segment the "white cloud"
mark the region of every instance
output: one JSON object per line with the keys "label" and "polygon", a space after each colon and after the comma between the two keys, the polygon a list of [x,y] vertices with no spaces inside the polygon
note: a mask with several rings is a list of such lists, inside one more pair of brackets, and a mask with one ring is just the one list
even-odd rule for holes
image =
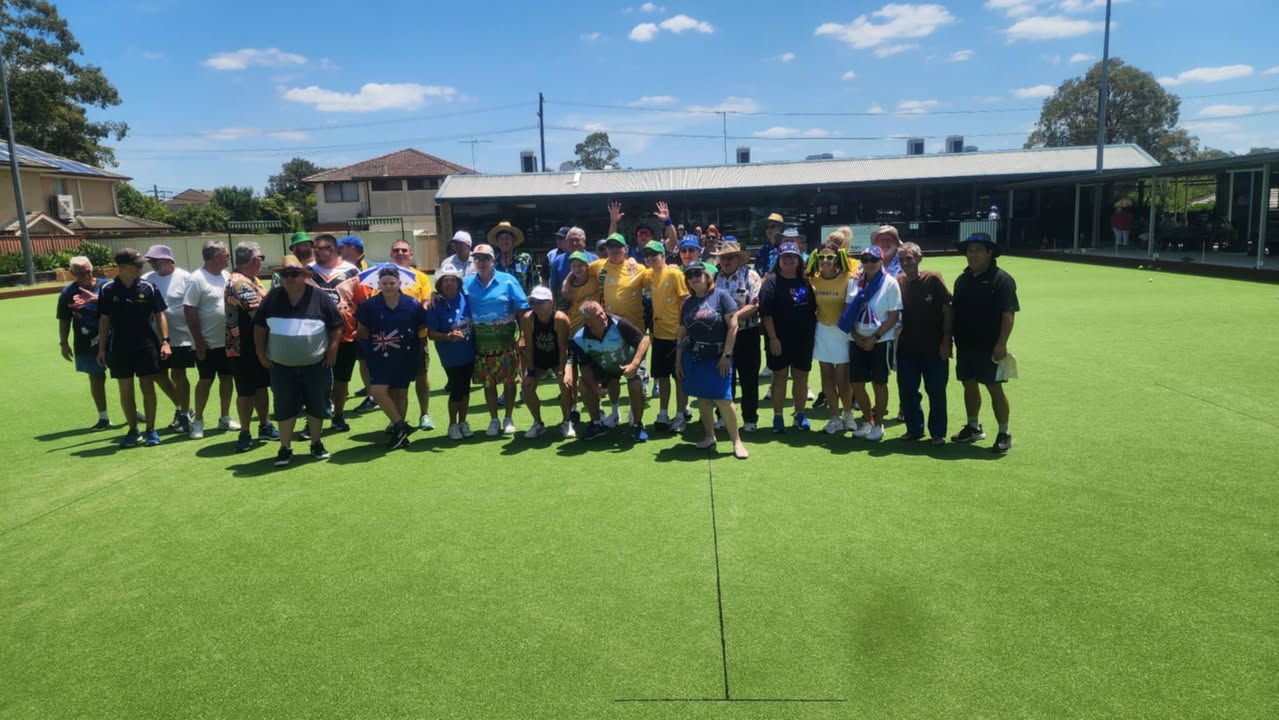
{"label": "white cloud", "polygon": [[229,141],[236,140],[248,137],[256,137],[262,134],[261,129],[255,128],[240,128],[230,127],[204,133],[204,137],[210,140],[221,141]]}
{"label": "white cloud", "polygon": [[305,131],[285,130],[283,131],[268,132],[268,136],[274,139],[293,142],[301,142],[309,140],[311,136]]}
{"label": "white cloud", "polygon": [[849,81],[847,80],[852,80],[856,78],[856,74],[853,70],[849,70],[842,74],[842,80]]}
{"label": "white cloud", "polygon": [[876,47],[873,51],[876,56],[880,58],[885,58],[910,50],[919,46],[913,43],[907,43],[905,44],[887,45]]}
{"label": "white cloud", "polygon": [[1275,103],[1273,104],[1268,104],[1259,108],[1263,112],[1272,112],[1279,111],[1279,103]]}
{"label": "white cloud", "polygon": [[937,100],[904,100],[898,102],[897,109],[897,114],[921,114],[926,112],[931,108],[939,104]]}
{"label": "white cloud", "polygon": [[1010,17],[1019,17],[1031,14],[1038,10],[1038,5],[1042,4],[1043,0],[988,0],[983,5],[988,9],[997,12],[1001,12]]}
{"label": "white cloud", "polygon": [[251,66],[257,66],[278,67],[292,65],[305,65],[308,59],[301,55],[284,52],[276,48],[262,49],[245,48],[239,50],[214,54],[201,63],[212,69],[222,71],[237,71],[244,70]]}
{"label": "white cloud", "polygon": [[802,130],[794,128],[775,126],[765,130],[753,132],[752,135],[759,138],[793,138],[797,137],[816,138],[826,137],[830,135],[829,131],[815,128],[814,129]]}
{"label": "white cloud", "polygon": [[[1060,16],[1037,16],[1021,19],[1003,31],[1010,43],[1019,40],[1047,40],[1074,37],[1104,30],[1104,22],[1068,18]],[[1112,22],[1112,28],[1117,27],[1117,23]]]}
{"label": "white cloud", "polygon": [[1233,132],[1242,128],[1238,123],[1223,121],[1193,121],[1184,123],[1181,126],[1188,131],[1200,133],[1216,133]]}
{"label": "white cloud", "polygon": [[970,49],[963,49],[951,53],[948,59],[949,62],[966,62],[972,59],[974,55],[974,51]]}
{"label": "white cloud", "polygon": [[439,99],[447,102],[453,100],[458,94],[455,88],[442,86],[426,86],[414,83],[367,83],[361,87],[359,93],[344,93],[314,86],[286,89],[282,95],[285,100],[314,105],[317,112],[375,112],[385,110],[415,110],[426,104],[431,99]]}
{"label": "white cloud", "polygon": [[677,97],[666,95],[659,96],[643,96],[634,101],[627,103],[631,107],[643,107],[655,105],[672,105],[678,102]]}
{"label": "white cloud", "polygon": [[600,40],[603,36],[601,32],[595,31],[581,34],[580,37],[581,40],[587,42],[595,42]]}
{"label": "white cloud", "polygon": [[883,107],[877,103],[872,103],[865,112],[869,114],[880,114],[884,113]]}
{"label": "white cloud", "polygon": [[790,52],[788,51],[779,56],[778,60],[783,63],[788,63],[794,60],[796,56],[794,52]]}
{"label": "white cloud", "polygon": [[666,11],[666,8],[662,6],[658,6],[651,2],[646,2],[639,7],[639,12],[650,13],[661,13]]}
{"label": "white cloud", "polygon": [[1058,7],[1063,11],[1068,12],[1086,12],[1106,7],[1106,0],[1061,0]]}
{"label": "white cloud", "polygon": [[1042,98],[1049,97],[1055,92],[1055,88],[1050,85],[1043,84],[1035,86],[1015,89],[1012,92],[1014,96],[1021,99]]}
{"label": "white cloud", "polygon": [[[890,3],[868,15],[863,14],[846,24],[827,22],[817,27],[814,34],[818,36],[830,36],[857,49],[875,48],[895,40],[922,38],[933,34],[941,27],[955,22],[955,18],[944,6],[936,4],[904,4]],[[901,48],[879,56],[885,57],[906,48],[899,43],[894,47]]]}
{"label": "white cloud", "polygon": [[662,29],[678,34],[691,30],[703,34],[709,34],[714,32],[714,28],[708,23],[704,21],[700,21],[684,14],[679,14],[662,21],[659,25]]}
{"label": "white cloud", "polygon": [[659,30],[657,25],[653,23],[641,23],[632,28],[629,34],[629,39],[636,42],[649,42],[655,37]]}
{"label": "white cloud", "polygon": [[1177,86],[1189,83],[1211,83],[1241,78],[1250,76],[1254,73],[1254,69],[1251,65],[1239,64],[1226,66],[1194,68],[1183,72],[1174,77],[1164,77],[1157,79],[1160,84],[1168,87]]}
{"label": "white cloud", "polygon": [[329,58],[325,57],[326,58],[321,58],[318,64],[319,69],[329,71],[333,71],[341,69],[339,65]]}
{"label": "white cloud", "polygon": [[1203,117],[1216,117],[1220,118],[1233,117],[1250,114],[1254,111],[1254,107],[1249,105],[1211,104],[1206,106],[1199,111],[1198,116]]}
{"label": "white cloud", "polygon": [[1275,66],[1265,70],[1262,74],[1266,75],[1270,75],[1279,74],[1279,66]]}
{"label": "white cloud", "polygon": [[763,109],[754,98],[731,96],[715,106],[705,106],[697,105],[686,108],[694,112],[718,112],[741,113],[752,113],[759,112]]}
{"label": "white cloud", "polygon": [[1074,53],[1069,58],[1068,62],[1073,64],[1090,62],[1094,60],[1094,56],[1084,53]]}

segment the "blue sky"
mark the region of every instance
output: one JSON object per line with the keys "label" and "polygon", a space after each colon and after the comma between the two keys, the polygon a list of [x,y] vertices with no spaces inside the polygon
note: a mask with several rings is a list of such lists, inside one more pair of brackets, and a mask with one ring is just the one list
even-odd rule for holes
{"label": "blue sky", "polygon": [[[124,104],[93,116],[128,121],[132,133],[117,147],[120,169],[141,187],[167,190],[246,183],[258,189],[290,157],[303,156],[327,167],[344,165],[409,146],[470,166],[473,137],[479,171],[517,172],[520,150],[537,150],[537,93],[546,94],[548,168],[572,158],[573,145],[594,129],[608,129],[626,167],[717,164],[724,160],[722,111],[727,111],[728,152],[747,144],[755,161],[793,160],[824,151],[847,157],[902,154],[905,135],[927,135],[930,153],[951,133],[984,150],[1021,147],[1045,96],[1064,80],[1081,73],[1101,56],[1104,0],[971,0],[930,3],[834,2],[815,0],[792,4],[762,1],[637,3],[561,0],[554,3],[506,2],[196,2],[192,0],[73,0],[57,4],[84,48],[83,61],[100,65],[119,89]],[[1279,22],[1279,4],[1271,0],[1125,0],[1114,3],[1111,54],[1152,73],[1183,98],[1181,121],[1209,146],[1238,151],[1279,144],[1279,58],[1271,37]],[[793,113],[859,113],[847,116],[802,116]]]}

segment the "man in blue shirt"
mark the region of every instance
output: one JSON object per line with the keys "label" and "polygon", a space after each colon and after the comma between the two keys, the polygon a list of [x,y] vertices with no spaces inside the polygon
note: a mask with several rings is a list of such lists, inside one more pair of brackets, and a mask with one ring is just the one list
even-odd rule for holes
{"label": "man in blue shirt", "polygon": [[771,213],[766,220],[765,233],[768,242],[757,251],[754,261],[755,270],[762,277],[771,271],[776,261],[784,222],[783,217],[778,213]]}
{"label": "man in blue shirt", "polygon": [[570,257],[573,253],[581,251],[589,258],[589,262],[594,262],[599,259],[596,254],[586,251],[586,238],[585,231],[580,227],[572,227],[567,229],[566,238],[568,242],[569,250],[556,256],[550,265],[549,286],[558,301],[563,283],[570,273]]}

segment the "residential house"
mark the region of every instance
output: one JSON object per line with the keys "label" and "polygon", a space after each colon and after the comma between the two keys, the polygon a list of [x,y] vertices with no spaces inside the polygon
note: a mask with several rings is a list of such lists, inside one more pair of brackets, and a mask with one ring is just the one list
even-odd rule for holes
{"label": "residential house", "polygon": [[212,202],[214,195],[214,191],[210,190],[194,189],[187,189],[167,200],[162,205],[171,212],[176,212],[186,207],[193,206],[203,206]]}
{"label": "residential house", "polygon": [[345,231],[349,221],[368,218],[401,218],[406,231],[416,231],[430,235],[436,235],[438,212],[434,197],[436,192],[447,175],[474,174],[472,170],[423,152],[409,148],[341,168],[327,171],[303,179],[314,185],[317,200],[318,230]]}

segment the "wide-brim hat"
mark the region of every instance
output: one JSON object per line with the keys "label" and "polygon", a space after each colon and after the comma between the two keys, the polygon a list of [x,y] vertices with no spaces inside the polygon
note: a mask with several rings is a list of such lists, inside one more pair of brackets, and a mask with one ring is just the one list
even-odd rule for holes
{"label": "wide-brim hat", "polygon": [[780,224],[784,224],[783,216],[778,213],[771,213],[767,218],[767,222],[772,223]]}
{"label": "wide-brim hat", "polygon": [[724,240],[718,249],[711,252],[710,255],[714,257],[719,257],[735,255],[740,255],[744,256],[748,254],[740,245],[736,240]]}
{"label": "wide-brim hat", "polygon": [[309,234],[303,231],[296,231],[291,237],[289,245],[290,248],[303,243],[313,242],[313,241]]}
{"label": "wide-brim hat", "polygon": [[295,256],[291,254],[288,254],[282,257],[281,261],[277,267],[279,270],[290,269],[298,269],[307,270],[306,266]]}
{"label": "wide-brim hat", "polygon": [[176,261],[170,246],[160,244],[154,244],[147,249],[142,258],[148,260],[163,260]]}
{"label": "wide-brim hat", "polygon": [[454,268],[444,268],[436,271],[434,275],[434,282],[437,289],[439,288],[443,280],[448,279],[453,279],[457,281],[460,289],[463,280],[463,276],[462,272]]}
{"label": "wide-brim hat", "polygon": [[990,248],[994,256],[999,256],[999,248],[997,242],[988,234],[983,232],[973,233],[959,241],[958,245],[961,251],[966,251],[967,245],[973,243],[984,244]]}
{"label": "wide-brim hat", "polygon": [[513,246],[518,247],[524,242],[524,234],[520,229],[514,226],[508,221],[502,221],[488,232],[487,237],[488,243],[492,245],[496,245],[498,236],[503,233],[510,233],[513,239]]}
{"label": "wide-brim hat", "polygon": [[873,232],[871,236],[873,241],[882,235],[890,235],[899,247],[902,243],[899,232],[893,225],[881,225],[878,229]]}

